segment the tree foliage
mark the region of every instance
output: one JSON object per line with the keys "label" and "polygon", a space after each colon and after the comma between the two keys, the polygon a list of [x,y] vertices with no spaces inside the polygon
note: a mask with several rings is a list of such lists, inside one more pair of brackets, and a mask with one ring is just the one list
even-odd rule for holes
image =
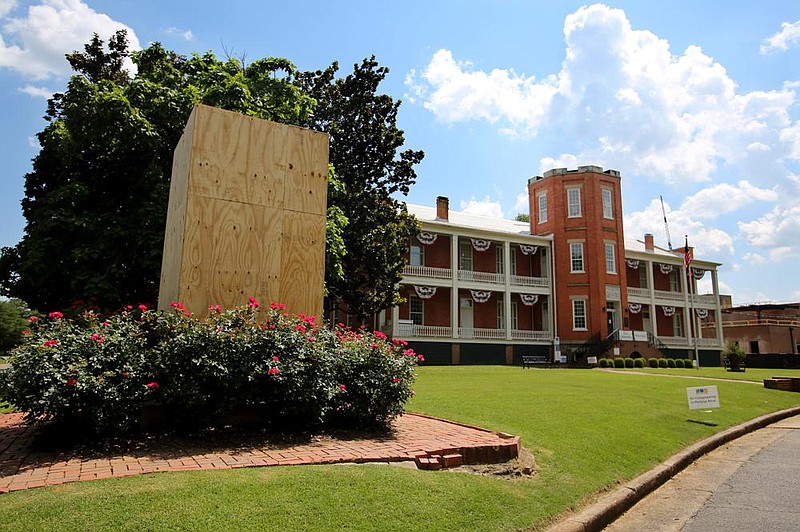
{"label": "tree foliage", "polygon": [[23,332],[28,325],[28,319],[32,313],[25,303],[17,299],[12,299],[8,300],[0,300],[0,356],[20,344],[23,339]]}
{"label": "tree foliage", "polygon": [[403,131],[397,127],[397,115],[400,102],[378,92],[379,86],[389,72],[388,68],[380,66],[374,56],[355,65],[352,74],[337,79],[338,64],[334,63],[326,70],[304,73],[298,76],[299,86],[317,101],[317,108],[304,125],[330,134],[330,160],[344,189],[329,194],[329,204],[338,207],[347,215],[348,223],[341,231],[347,252],[342,259],[343,275],[337,279],[327,278],[328,309],[340,307],[361,318],[399,302],[397,285],[401,279],[408,239],[419,231],[416,221],[393,195],[406,195],[417,177],[414,168],[424,157],[424,152],[408,149],[398,152],[405,143]]}
{"label": "tree foliage", "polygon": [[[40,309],[67,308],[74,300],[95,298],[101,308],[118,308],[121,304],[156,301],[158,287],[173,153],[194,104],[202,103],[278,122],[315,127],[331,133],[331,160],[337,171],[329,175],[328,248],[326,281],[338,298],[366,295],[366,303],[355,308],[374,310],[376,304],[393,301],[403,238],[413,231],[414,222],[390,195],[396,192],[406,193],[415,176],[411,166],[422,158],[421,152],[406,151],[395,159],[395,150],[403,144],[402,132],[394,126],[399,102],[373,92],[388,71],[370,59],[344,80],[334,80],[335,66],[323,72],[300,74],[286,58],[264,58],[245,66],[233,57],[222,61],[210,53],[181,56],[156,43],[141,51],[128,53],[126,34],[121,30],[106,45],[97,35],[80,51],[66,57],[75,72],[64,93],[54,95],[48,104],[46,128],[38,134],[41,149],[25,179],[23,213],[27,222],[23,239],[17,246],[0,251],[0,283],[3,293],[17,297]],[[122,67],[129,56],[138,70],[132,78]],[[316,97],[320,102],[317,117],[312,118]],[[355,264],[369,256],[369,263]]]}

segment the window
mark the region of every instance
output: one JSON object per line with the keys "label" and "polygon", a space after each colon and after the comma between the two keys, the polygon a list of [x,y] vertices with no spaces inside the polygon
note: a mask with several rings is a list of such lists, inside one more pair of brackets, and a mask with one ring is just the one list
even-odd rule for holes
{"label": "window", "polygon": [[538,204],[538,223],[545,223],[547,220],[547,197],[546,193],[541,193],[537,196]]}
{"label": "window", "polygon": [[[639,287],[644,289],[648,288],[647,269],[645,269],[645,263],[641,263],[640,269],[638,270],[639,278]],[[649,268],[649,265],[646,267]]]}
{"label": "window", "polygon": [[603,217],[607,219],[613,219],[612,194],[611,189],[602,189],[602,197]]}
{"label": "window", "polygon": [[460,260],[459,269],[465,271],[472,271],[472,249],[470,241],[460,241]]}
{"label": "window", "polygon": [[679,283],[679,276],[680,274],[678,270],[671,271],[669,276],[670,288],[670,292],[680,292]]}
{"label": "window", "polygon": [[410,250],[410,265],[415,266],[424,266],[424,247],[418,244],[412,244]]}
{"label": "window", "polygon": [[511,329],[514,330],[518,329],[518,306],[516,301],[511,301],[511,314],[510,319],[511,325]]}
{"label": "window", "polygon": [[748,343],[750,343],[750,353],[753,354],[760,354],[759,343],[757,340],[752,340]]}
{"label": "window", "polygon": [[581,204],[581,193],[580,188],[567,188],[568,204],[568,217],[582,217]]}
{"label": "window", "polygon": [[673,316],[673,335],[677,337],[683,336],[683,330],[681,318],[680,314],[677,311]]}
{"label": "window", "polygon": [[573,330],[587,330],[586,315],[586,301],[583,299],[572,299],[573,315]]}
{"label": "window", "polygon": [[612,274],[617,274],[615,251],[615,244],[611,243],[605,243],[605,253],[606,269],[607,273]]}
{"label": "window", "polygon": [[571,273],[584,273],[584,266],[583,243],[579,242],[570,243],[571,267]]}
{"label": "window", "polygon": [[504,249],[505,246],[495,245],[496,253],[496,273],[500,274],[504,274],[504,265],[503,261]]}
{"label": "window", "polygon": [[511,251],[510,258],[510,274],[512,275],[516,275],[517,273],[517,252],[515,249]]}
{"label": "window", "polygon": [[409,296],[410,320],[416,325],[423,325],[424,321],[424,306],[423,302],[419,297],[415,296]]}
{"label": "window", "polygon": [[505,307],[503,299],[498,299],[496,304],[497,312],[497,318],[496,323],[497,329],[505,329]]}

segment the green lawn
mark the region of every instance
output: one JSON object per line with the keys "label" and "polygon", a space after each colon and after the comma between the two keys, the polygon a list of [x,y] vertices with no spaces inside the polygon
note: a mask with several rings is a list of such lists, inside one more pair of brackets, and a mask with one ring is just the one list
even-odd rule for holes
{"label": "green lawn", "polygon": [[[163,473],[15,492],[0,496],[0,529],[29,530],[164,530],[232,529],[249,530],[512,530],[545,524],[566,509],[589,501],[595,493],[641,473],[687,444],[761,414],[800,404],[800,394],[770,390],[749,383],[709,381],[708,377],[728,377],[723,370],[671,370],[680,375],[698,375],[694,380],[586,370],[558,370],[463,366],[421,368],[410,410],[520,435],[524,445],[534,452],[539,470],[534,478],[511,481],[450,472],[429,472],[374,465],[242,469],[212,472]],[[718,386],[721,408],[710,412],[688,410],[685,387],[712,384]],[[756,376],[749,370],[743,376]]]}
{"label": "green lawn", "polygon": [[651,369],[619,370],[622,371],[643,371],[647,373],[653,373],[682,376],[699,376],[705,378],[713,378],[739,380],[745,380],[762,383],[764,379],[770,378],[776,376],[789,376],[800,377],[800,370],[792,369],[771,369],[749,368],[744,372],[731,372],[719,367],[702,367],[699,369]]}

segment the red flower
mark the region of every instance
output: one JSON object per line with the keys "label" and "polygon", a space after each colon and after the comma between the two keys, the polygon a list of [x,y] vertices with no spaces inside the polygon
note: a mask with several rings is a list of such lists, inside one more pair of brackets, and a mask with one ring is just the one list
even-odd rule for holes
{"label": "red flower", "polygon": [[98,333],[93,333],[90,337],[91,340],[95,341],[99,344],[100,344],[104,343],[105,339],[103,335]]}
{"label": "red flower", "polygon": [[345,384],[341,384],[340,387],[340,391],[342,392],[346,392],[346,386]]}
{"label": "red flower", "polygon": [[63,313],[59,312],[60,311],[56,311],[48,314],[48,318],[53,319],[59,319],[63,318]]}
{"label": "red flower", "polygon": [[276,362],[280,361],[279,360],[279,357],[277,356],[272,356],[271,359]]}
{"label": "red flower", "polygon": [[31,324],[38,322],[41,319],[37,316],[30,316],[28,320]]}
{"label": "red flower", "polygon": [[281,303],[272,302],[269,307],[273,310],[283,310],[286,308],[285,304]]}
{"label": "red flower", "polygon": [[306,333],[307,330],[305,326],[301,324],[299,324],[294,327],[294,328],[298,331],[302,333]]}
{"label": "red flower", "polygon": [[148,310],[148,309],[147,305],[143,304],[140,304],[138,307],[139,310],[143,312]]}
{"label": "red flower", "polygon": [[248,300],[248,307],[255,309],[260,307],[260,305],[257,301],[256,298],[251,296]]}
{"label": "red flower", "polygon": [[212,312],[217,312],[215,313],[220,314],[222,310],[222,309],[221,305],[217,304],[213,305],[208,306],[208,310]]}
{"label": "red flower", "polygon": [[399,382],[399,378],[398,377],[394,377],[392,380],[393,383],[397,383]]}
{"label": "red flower", "polygon": [[73,378],[69,378],[66,384],[66,385],[70,387],[74,386],[77,382],[77,380]]}
{"label": "red flower", "polygon": [[58,340],[50,339],[52,340],[46,340],[43,345],[45,346],[43,347],[53,347],[59,344]]}
{"label": "red flower", "polygon": [[420,354],[420,355],[417,356],[418,360],[419,363],[423,363],[425,360],[424,356]]}
{"label": "red flower", "polygon": [[127,372],[122,372],[121,376],[123,379],[127,379],[129,377],[129,373]]}
{"label": "red flower", "polygon": [[109,321],[105,320],[106,321],[101,322],[101,325],[105,327],[109,327],[111,325]]}
{"label": "red flower", "polygon": [[270,369],[269,367],[268,374],[271,375],[276,375],[280,374],[280,370],[276,367],[271,367]]}
{"label": "red flower", "polygon": [[30,334],[30,330],[28,329],[23,329],[22,333],[24,334],[22,335],[28,335]]}
{"label": "red flower", "polygon": [[128,310],[132,310],[133,308],[133,306],[129,304],[125,306],[125,309]]}
{"label": "red flower", "polygon": [[380,331],[375,331],[374,334],[377,338],[385,340],[386,338],[387,340],[387,335],[384,333]]}
{"label": "red flower", "polygon": [[159,384],[157,382],[153,381],[145,385],[146,387],[146,388],[155,390],[159,388]]}

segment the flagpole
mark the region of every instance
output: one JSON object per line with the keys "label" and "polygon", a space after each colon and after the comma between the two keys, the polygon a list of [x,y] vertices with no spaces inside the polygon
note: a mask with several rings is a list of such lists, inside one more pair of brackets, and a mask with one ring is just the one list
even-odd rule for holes
{"label": "flagpole", "polygon": [[698,346],[694,304],[692,288],[692,278],[690,266],[693,259],[693,254],[688,245],[688,235],[685,235],[684,262],[686,273],[686,277],[687,289],[689,297],[690,307],[690,322],[688,326],[689,335],[694,346],[694,353],[696,364],[696,369],[700,369],[699,351]]}

